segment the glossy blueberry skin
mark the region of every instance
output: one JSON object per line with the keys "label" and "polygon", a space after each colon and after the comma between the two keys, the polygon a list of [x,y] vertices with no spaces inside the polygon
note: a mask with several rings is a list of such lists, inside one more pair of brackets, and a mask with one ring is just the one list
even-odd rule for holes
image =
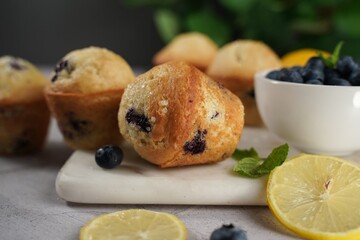
{"label": "glossy blueberry skin", "polygon": [[231,224],[227,225],[224,225],[220,228],[217,229],[213,231],[210,237],[210,240],[247,240],[247,237],[246,232],[240,229],[236,228]]}
{"label": "glossy blueberry skin", "polygon": [[95,160],[98,166],[105,169],[110,169],[114,168],[120,164],[122,164],[121,163],[123,159],[123,152],[118,146],[114,145],[105,145],[97,150],[95,154]]}

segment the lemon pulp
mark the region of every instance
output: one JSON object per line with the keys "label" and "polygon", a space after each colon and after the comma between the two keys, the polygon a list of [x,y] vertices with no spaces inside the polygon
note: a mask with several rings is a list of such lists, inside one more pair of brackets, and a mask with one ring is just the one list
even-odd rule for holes
{"label": "lemon pulp", "polygon": [[160,212],[156,212],[140,209],[131,209],[102,215],[101,215],[88,222],[80,231],[80,240],[110,240],[114,239],[119,240],[181,240],[186,239],[186,230],[184,224],[175,216],[171,214]]}
{"label": "lemon pulp", "polygon": [[338,158],[327,156],[302,154],[287,161],[281,166],[274,169],[270,175],[267,190],[267,197],[270,209],[282,224],[291,230],[308,239],[360,239],[360,167]]}

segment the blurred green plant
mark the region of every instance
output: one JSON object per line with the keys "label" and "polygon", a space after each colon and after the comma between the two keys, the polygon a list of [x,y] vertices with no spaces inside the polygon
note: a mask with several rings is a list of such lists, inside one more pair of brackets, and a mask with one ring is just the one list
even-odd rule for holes
{"label": "blurred green plant", "polygon": [[360,0],[354,0],[207,0],[124,0],[128,6],[149,6],[154,8],[154,20],[160,36],[166,43],[181,32],[194,31],[205,33],[221,46],[230,41],[241,38],[254,39],[263,41],[270,45],[278,54],[282,55],[290,51],[301,48],[314,48],[329,51],[342,39],[345,43],[342,54],[350,54],[360,59]]}

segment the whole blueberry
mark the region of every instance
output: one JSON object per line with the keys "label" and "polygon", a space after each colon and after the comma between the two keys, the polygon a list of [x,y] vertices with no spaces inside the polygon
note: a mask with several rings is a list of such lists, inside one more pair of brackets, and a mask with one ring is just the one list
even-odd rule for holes
{"label": "whole blueberry", "polygon": [[340,74],[342,78],[348,78],[352,72],[360,67],[358,63],[354,61],[354,59],[350,56],[344,56],[337,61],[337,63],[336,67]]}
{"label": "whole blueberry", "polygon": [[321,58],[317,57],[313,57],[311,58],[310,58],[307,62],[305,66],[305,68],[308,68],[314,70],[323,71],[325,66],[323,60],[322,62]]}
{"label": "whole blueberry", "polygon": [[302,73],[302,77],[306,80],[311,80],[315,79],[320,81],[324,81],[324,79],[325,77],[323,72],[319,70],[308,68],[304,68],[303,72]]}
{"label": "whole blueberry", "polygon": [[246,232],[238,228],[235,228],[232,223],[228,225],[224,225],[220,228],[217,229],[213,231],[210,237],[210,240],[247,240]]}
{"label": "whole blueberry", "polygon": [[303,79],[301,75],[298,71],[290,69],[283,68],[285,69],[279,70],[281,71],[281,75],[279,80],[282,81],[298,83],[303,83]]}
{"label": "whole blueberry", "polygon": [[349,77],[349,82],[352,84],[350,85],[356,86],[360,86],[360,68],[358,69],[357,69],[351,73]]}
{"label": "whole blueberry", "polygon": [[294,66],[288,69],[291,71],[296,71],[300,73],[302,72],[303,68],[304,67],[298,66]]}
{"label": "whole blueberry", "polygon": [[282,72],[279,70],[275,70],[277,71],[272,71],[267,74],[266,77],[274,80],[280,80],[281,76],[282,76]]}
{"label": "whole blueberry", "polygon": [[319,85],[323,85],[323,82],[317,79],[310,79],[312,80],[308,80],[304,83],[308,84]]}
{"label": "whole blueberry", "polygon": [[334,78],[332,79],[326,79],[325,83],[323,84],[328,85],[346,86],[351,86],[351,84],[348,80],[340,78]]}
{"label": "whole blueberry", "polygon": [[325,81],[328,79],[341,78],[339,72],[337,70],[330,68],[326,68],[324,69]]}
{"label": "whole blueberry", "polygon": [[102,168],[109,169],[115,168],[117,165],[121,164],[121,163],[123,159],[123,152],[118,146],[114,145],[106,145],[102,147],[101,147],[96,151],[95,155],[95,159],[98,166]]}
{"label": "whole blueberry", "polygon": [[301,75],[298,71],[289,69],[289,79],[291,79],[291,82],[298,83],[303,83],[304,81]]}

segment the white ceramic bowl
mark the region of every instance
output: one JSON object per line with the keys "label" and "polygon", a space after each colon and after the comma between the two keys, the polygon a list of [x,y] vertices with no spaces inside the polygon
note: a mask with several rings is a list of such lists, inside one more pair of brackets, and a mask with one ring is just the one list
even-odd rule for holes
{"label": "white ceramic bowl", "polygon": [[350,86],[330,86],[302,84],[283,82],[269,79],[265,77],[269,71],[258,73],[255,78],[255,91],[257,105],[261,116],[268,129],[289,144],[305,152],[310,153],[334,155],[343,156],[348,155],[360,149],[360,87]]}

